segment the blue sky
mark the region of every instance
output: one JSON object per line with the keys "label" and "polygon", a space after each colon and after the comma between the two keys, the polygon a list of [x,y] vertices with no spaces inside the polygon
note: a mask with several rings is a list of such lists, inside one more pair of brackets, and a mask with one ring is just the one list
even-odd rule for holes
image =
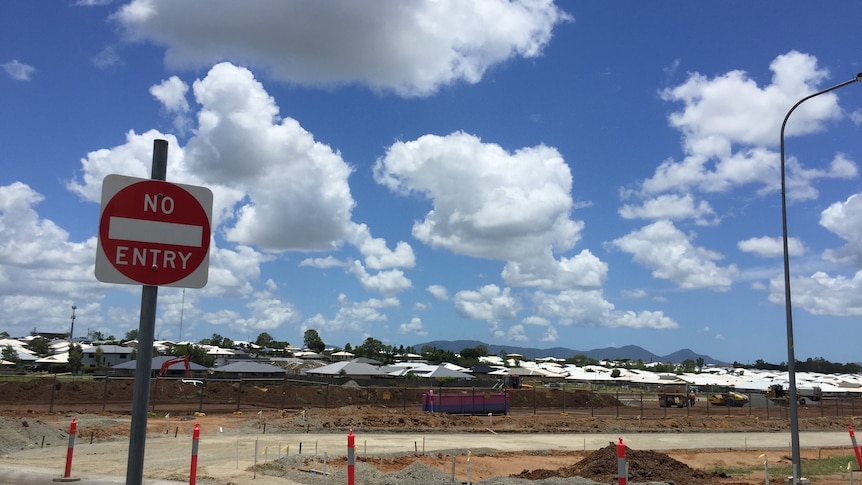
{"label": "blue sky", "polygon": [[[169,140],[168,181],[211,188],[214,205],[209,281],[203,289],[160,288],[156,338],[196,341],[216,333],[242,341],[264,333],[300,345],[304,330],[314,328],[330,346],[358,345],[369,335],[396,346],[440,339],[475,339],[494,344],[581,349],[636,344],[661,355],[686,347],[724,361],[786,361],[786,345],[778,155],[780,124],[791,105],[808,94],[853,78],[862,70],[858,49],[860,4],[838,1],[817,12],[806,2],[687,2],[415,1],[250,2],[157,0],[56,2],[0,2],[0,327],[15,336],[70,329],[71,305],[76,305],[76,336],[93,329],[120,337],[139,324],[140,286],[98,283],[94,271],[102,179],[109,173],[148,178],[154,138]],[[809,101],[794,113],[787,127],[789,225],[796,357],[858,362],[862,308],[862,217],[859,178],[862,82]]]}

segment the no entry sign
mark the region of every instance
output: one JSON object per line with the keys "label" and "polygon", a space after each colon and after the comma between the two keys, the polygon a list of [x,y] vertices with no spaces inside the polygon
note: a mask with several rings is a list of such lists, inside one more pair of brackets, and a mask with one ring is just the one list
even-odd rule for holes
{"label": "no entry sign", "polygon": [[99,282],[200,288],[206,285],[208,276],[208,258],[211,232],[212,192],[204,187],[175,184],[157,180],[135,178],[117,175],[108,175],[103,182],[100,222],[95,274]]}

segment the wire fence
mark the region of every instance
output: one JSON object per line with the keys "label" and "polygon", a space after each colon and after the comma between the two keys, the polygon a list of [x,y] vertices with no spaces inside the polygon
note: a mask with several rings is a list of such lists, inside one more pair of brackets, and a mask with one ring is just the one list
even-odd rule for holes
{"label": "wire fence", "polygon": [[[541,387],[504,390],[494,386],[455,387],[411,380],[393,381],[391,385],[358,385],[354,380],[343,383],[327,383],[288,378],[196,379],[153,378],[151,382],[149,404],[150,412],[192,413],[199,412],[208,413],[316,408],[333,408],[359,405],[411,411],[444,411],[456,414],[487,414],[488,402],[504,403],[503,412],[513,415],[559,414],[563,416],[622,417],[646,419],[694,416],[752,416],[769,419],[789,419],[787,403],[769,399],[762,393],[737,391],[748,399],[733,406],[716,405],[702,393],[690,407],[687,402],[680,407],[662,407],[655,389],[600,389]],[[35,412],[131,412],[135,378],[121,377],[85,378],[52,375],[41,377],[17,376],[0,381],[0,408],[8,410],[27,410]],[[855,416],[862,411],[862,398],[847,396],[825,396],[799,406],[799,416],[807,418]],[[459,403],[455,408],[443,405],[453,398]]]}

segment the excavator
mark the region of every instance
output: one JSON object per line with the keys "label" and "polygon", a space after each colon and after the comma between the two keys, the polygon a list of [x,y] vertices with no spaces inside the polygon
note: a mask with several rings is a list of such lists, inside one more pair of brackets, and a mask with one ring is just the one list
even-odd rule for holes
{"label": "excavator", "polygon": [[191,378],[190,364],[189,355],[184,356],[184,357],[166,360],[162,365],[159,371],[157,376],[161,378],[173,364],[180,363],[184,363],[185,371],[185,375],[187,378]]}

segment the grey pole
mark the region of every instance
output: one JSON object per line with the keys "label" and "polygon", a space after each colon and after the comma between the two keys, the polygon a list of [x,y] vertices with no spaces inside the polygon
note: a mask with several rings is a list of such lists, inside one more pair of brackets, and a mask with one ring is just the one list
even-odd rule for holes
{"label": "grey pole", "polygon": [[782,123],[780,137],[780,164],[782,219],[782,233],[783,241],[786,323],[788,360],[789,388],[789,404],[791,435],[792,459],[792,484],[797,485],[802,476],[801,469],[801,459],[799,435],[797,392],[795,370],[796,366],[793,335],[789,259],[787,215],[785,173],[785,127],[790,116],[799,105],[812,98],[832,91],[858,81],[862,82],[862,73],[858,73],[855,78],[807,96],[798,101],[788,112]]}
{"label": "grey pole", "polygon": [[73,304],[71,307],[72,308],[71,325],[70,334],[69,338],[70,344],[74,342],[74,324],[76,316],[75,317],[75,312],[77,308],[77,306]]}
{"label": "grey pole", "polygon": [[[142,291],[135,377],[133,395],[130,438],[127,467],[126,485],[141,485],[142,481],[150,388],[152,368],[152,357],[158,293],[158,286],[148,285],[142,285]],[[151,180],[166,180],[168,141],[156,139],[154,143],[151,174]]]}

